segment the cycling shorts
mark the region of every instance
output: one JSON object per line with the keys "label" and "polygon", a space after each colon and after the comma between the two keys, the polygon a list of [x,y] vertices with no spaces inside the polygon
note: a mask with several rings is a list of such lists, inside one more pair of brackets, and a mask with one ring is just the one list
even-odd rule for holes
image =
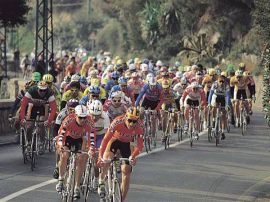
{"label": "cycling shorts", "polygon": [[67,136],[65,139],[65,142],[62,144],[68,147],[70,150],[73,146],[75,147],[75,151],[81,150],[82,148],[82,138],[76,139],[72,138],[71,136]]}
{"label": "cycling shorts", "polygon": [[101,145],[101,143],[105,135],[106,134],[100,134],[102,135],[97,135],[96,138],[96,149],[99,149]]}
{"label": "cycling shorts", "polygon": [[186,101],[186,105],[190,106],[194,106],[195,107],[199,106],[199,100],[192,100],[188,98]]}
{"label": "cycling shorts", "polygon": [[142,108],[143,106],[145,110],[146,109],[150,108],[151,110],[155,110],[158,105],[159,101],[153,101],[149,100],[146,98],[144,98],[142,103],[141,106]]}
{"label": "cycling shorts", "polygon": [[[119,150],[122,157],[123,158],[129,158],[131,154],[131,149],[129,141],[128,143],[124,142],[121,141],[116,139],[117,140],[111,140],[112,142],[110,143],[109,141],[108,147],[105,149],[108,150],[113,153],[116,154],[117,151]],[[125,164],[129,164],[129,162],[125,162]]]}
{"label": "cycling shorts", "polygon": [[240,100],[242,96],[243,99],[247,99],[247,94],[245,89],[240,89],[242,90],[238,90],[236,93],[236,94],[235,98],[239,100]]}
{"label": "cycling shorts", "polygon": [[221,95],[217,95],[213,94],[211,102],[211,106],[216,107],[218,107],[220,105],[221,107],[225,107],[226,102],[225,101],[225,96]]}

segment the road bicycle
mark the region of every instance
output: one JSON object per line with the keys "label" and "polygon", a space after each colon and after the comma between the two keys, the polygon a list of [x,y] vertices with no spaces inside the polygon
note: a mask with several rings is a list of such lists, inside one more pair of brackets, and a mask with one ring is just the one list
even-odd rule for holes
{"label": "road bicycle", "polygon": [[195,118],[194,112],[195,114],[195,109],[199,109],[199,107],[196,107],[193,105],[190,106],[189,115],[189,126],[188,131],[190,142],[190,147],[193,147],[193,142],[194,140],[198,140],[197,136],[196,138],[194,133],[195,131],[195,121],[194,116]]}
{"label": "road bicycle", "polygon": [[108,201],[113,202],[122,202],[122,196],[120,184],[120,181],[117,174],[117,162],[119,162],[119,160],[121,164],[124,162],[129,162],[129,159],[127,158],[119,158],[115,156],[111,159],[107,160],[103,160],[104,163],[110,163],[110,167],[108,170],[107,175],[105,179],[105,197],[101,198],[101,201],[108,202]]}
{"label": "road bicycle", "polygon": [[157,111],[148,109],[144,111],[144,145],[147,153],[151,151],[151,145],[153,144],[154,148],[156,145],[156,139],[157,139],[156,135],[156,131],[154,131],[153,124],[157,124],[156,123],[152,123],[152,120],[155,120],[156,122],[156,112]]}
{"label": "road bicycle", "polygon": [[183,139],[183,132],[184,120],[184,116],[183,112],[179,112],[181,111],[177,112],[177,138],[178,142],[182,141]]}
{"label": "road bicycle", "polygon": [[241,97],[240,102],[240,122],[241,132],[243,136],[246,134],[247,128],[247,118],[248,114],[247,116],[246,104],[246,100]]}
{"label": "road bicycle", "polygon": [[168,110],[164,110],[164,114],[165,112],[168,116],[167,117],[167,121],[165,130],[164,135],[164,144],[165,150],[169,148],[171,142],[171,138],[173,131],[174,125],[175,109],[173,108],[169,108]]}

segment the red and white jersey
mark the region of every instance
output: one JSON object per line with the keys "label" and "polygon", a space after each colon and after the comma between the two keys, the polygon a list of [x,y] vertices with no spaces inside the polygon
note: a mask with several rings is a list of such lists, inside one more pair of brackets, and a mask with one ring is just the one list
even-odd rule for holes
{"label": "red and white jersey", "polygon": [[197,74],[192,71],[188,71],[190,72],[185,72],[184,74],[184,78],[185,76],[186,78],[190,84],[196,76],[196,75]]}
{"label": "red and white jersey", "polygon": [[181,101],[181,105],[188,99],[193,100],[191,101],[195,101],[198,100],[204,107],[206,104],[206,97],[204,92],[202,88],[199,88],[195,93],[193,90],[191,86],[188,86],[185,90],[182,96]]}

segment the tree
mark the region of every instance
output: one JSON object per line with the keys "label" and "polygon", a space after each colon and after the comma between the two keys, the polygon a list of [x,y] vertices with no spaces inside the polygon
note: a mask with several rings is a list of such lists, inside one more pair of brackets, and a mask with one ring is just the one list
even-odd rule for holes
{"label": "tree", "polygon": [[4,42],[4,61],[5,77],[7,77],[7,66],[6,51],[6,47],[7,39],[6,41],[7,32],[7,28],[10,27],[17,27],[17,26],[25,24],[27,22],[26,17],[27,13],[29,12],[30,8],[27,4],[27,0],[1,0],[0,3],[0,27],[4,27],[4,39],[3,44]]}

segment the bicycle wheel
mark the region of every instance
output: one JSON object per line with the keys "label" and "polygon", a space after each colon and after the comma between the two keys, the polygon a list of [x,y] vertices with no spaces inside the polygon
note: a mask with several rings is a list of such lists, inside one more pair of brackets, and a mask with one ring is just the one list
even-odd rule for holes
{"label": "bicycle wheel", "polygon": [[210,127],[208,127],[208,142],[212,142],[212,128]]}
{"label": "bicycle wheel", "polygon": [[90,191],[93,190],[93,186],[94,174],[92,171],[93,167],[92,163],[88,161],[87,168],[85,169],[87,169],[84,174],[84,178],[82,188],[82,192],[84,201],[86,202],[88,198],[89,194]]}
{"label": "bicycle wheel", "polygon": [[73,198],[75,185],[75,175],[74,171],[75,172],[71,167],[70,165],[69,169],[70,168],[69,172],[67,173],[69,173],[67,177],[66,192],[64,195],[64,201],[67,202],[73,202]]}
{"label": "bicycle wheel", "polygon": [[[215,131],[215,139],[216,141],[215,142],[217,147],[219,143],[220,134],[219,136],[220,122],[220,121],[219,117],[218,118],[217,116],[216,121],[215,124],[216,122]],[[216,115],[218,116],[219,116],[220,115]]]}
{"label": "bicycle wheel", "polygon": [[33,171],[35,167],[36,161],[37,150],[36,147],[37,147],[36,144],[37,139],[36,137],[36,133],[34,133],[32,138],[31,149],[31,171]]}
{"label": "bicycle wheel", "polygon": [[122,200],[122,195],[119,181],[116,179],[114,180],[113,189],[113,193],[112,198],[113,200],[111,201],[116,202],[121,202]]}

